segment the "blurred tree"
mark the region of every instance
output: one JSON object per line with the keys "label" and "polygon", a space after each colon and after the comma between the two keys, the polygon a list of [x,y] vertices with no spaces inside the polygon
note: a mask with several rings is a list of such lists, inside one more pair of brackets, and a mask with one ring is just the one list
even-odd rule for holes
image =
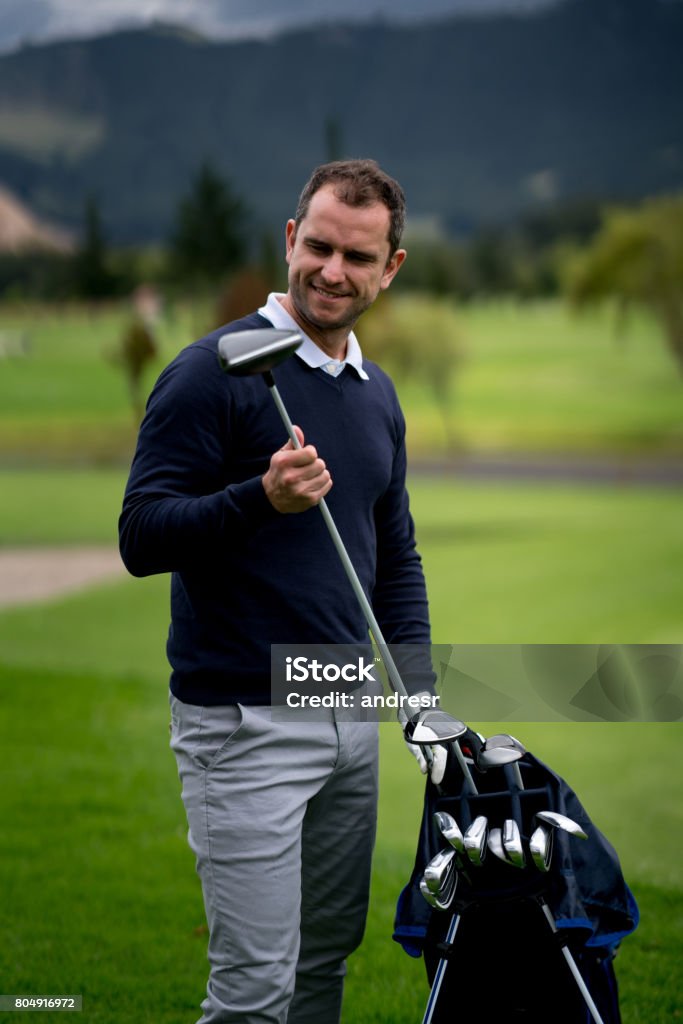
{"label": "blurred tree", "polygon": [[181,200],[177,213],[175,226],[171,239],[171,265],[175,276],[195,287],[213,286],[229,272],[241,264],[245,256],[246,209],[241,199],[235,195],[229,182],[221,177],[206,161],[200,169],[187,196]]}
{"label": "blurred tree", "polygon": [[74,256],[72,265],[74,290],[77,296],[89,300],[95,300],[108,297],[116,293],[118,289],[117,281],[109,266],[107,248],[101,218],[99,204],[96,198],[91,195],[85,200],[84,215],[84,225],[81,243]]}
{"label": "blurred tree", "polygon": [[635,209],[613,208],[606,210],[601,229],[590,246],[567,260],[565,284],[569,301],[576,309],[596,304],[610,298],[618,300],[622,319],[632,305],[640,305],[650,309],[660,323],[670,352],[676,362],[679,371],[683,376],[683,195],[649,199]]}
{"label": "blurred tree", "polygon": [[469,298],[474,294],[476,283],[467,248],[444,239],[434,240],[408,239],[407,246],[409,256],[402,268],[401,272],[392,288],[392,293],[401,292],[426,292],[431,295],[457,297],[463,299]]}
{"label": "blurred tree", "polygon": [[214,318],[214,327],[228,323],[252,313],[266,302],[271,286],[267,278],[261,269],[257,267],[246,267],[233,276],[222,291],[219,297]]}
{"label": "blurred tree", "polygon": [[424,382],[430,390],[442,419],[448,450],[455,451],[459,446],[453,415],[453,388],[455,371],[462,358],[462,345],[459,319],[454,304],[449,299],[415,294],[401,294],[391,297],[385,293],[364,316],[362,322],[362,350],[372,359],[387,367],[396,377]]}

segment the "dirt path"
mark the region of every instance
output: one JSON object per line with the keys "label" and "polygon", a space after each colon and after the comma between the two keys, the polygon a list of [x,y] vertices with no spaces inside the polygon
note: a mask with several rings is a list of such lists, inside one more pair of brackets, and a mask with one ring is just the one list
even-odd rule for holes
{"label": "dirt path", "polygon": [[13,606],[47,600],[82,589],[92,584],[125,575],[125,570],[117,549],[110,546],[81,546],[73,548],[22,548],[0,549],[0,607]]}

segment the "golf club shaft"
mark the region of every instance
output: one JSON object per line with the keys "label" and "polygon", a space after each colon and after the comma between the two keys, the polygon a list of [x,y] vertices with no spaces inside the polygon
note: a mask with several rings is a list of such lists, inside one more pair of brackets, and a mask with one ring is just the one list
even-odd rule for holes
{"label": "golf club shaft", "polygon": [[[443,957],[438,964],[434,979],[423,1018],[422,1024],[431,1024],[436,1007],[440,990],[448,963],[447,957]],[[446,944],[452,944],[455,938],[460,921],[460,915],[455,914],[452,918],[445,940]]]}
{"label": "golf club shaft", "polygon": [[[575,960],[571,952],[564,944],[561,948],[564,957],[574,978],[584,1000],[596,1024],[604,1024],[603,1020],[595,1003],[581,975]],[[552,912],[546,902],[541,899],[540,904],[544,914],[554,934],[558,931]]]}
{"label": "golf club shaft", "polygon": [[[373,611],[364,591],[348,553],[324,498],[321,498],[318,505],[338,555],[364,615],[372,636],[380,652],[393,689],[400,695],[407,698],[408,694]],[[292,444],[298,450],[301,446],[288,413],[277,388],[271,377],[267,384]]]}
{"label": "golf club shaft", "polygon": [[[409,696],[369,601],[364,592],[354,567],[325,500],[321,498],[318,505],[336,550],[384,663],[392,687],[397,694],[405,699]],[[298,450],[301,446],[286,408],[271,374],[267,372],[264,377],[292,444]],[[477,795],[477,788],[458,742],[454,740],[452,745],[461,770],[474,794]],[[431,750],[424,748],[429,767],[431,768]]]}

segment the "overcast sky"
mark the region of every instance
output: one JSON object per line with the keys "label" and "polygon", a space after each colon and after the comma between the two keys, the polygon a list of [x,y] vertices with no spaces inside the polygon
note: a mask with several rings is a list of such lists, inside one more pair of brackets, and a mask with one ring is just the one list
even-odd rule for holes
{"label": "overcast sky", "polygon": [[322,21],[359,20],[379,15],[394,19],[413,19],[437,16],[461,11],[486,13],[502,10],[523,11],[553,4],[559,0],[370,0],[347,0],[342,4],[337,0],[236,0],[0,0],[0,51],[6,52],[26,41],[35,42],[102,33],[114,28],[148,23],[154,19],[188,25],[212,38],[235,38],[271,34],[285,28]]}

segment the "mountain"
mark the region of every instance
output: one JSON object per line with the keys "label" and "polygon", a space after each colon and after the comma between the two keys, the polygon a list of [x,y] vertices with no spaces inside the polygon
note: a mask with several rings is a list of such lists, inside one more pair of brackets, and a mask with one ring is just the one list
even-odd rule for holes
{"label": "mountain", "polygon": [[73,251],[73,241],[68,233],[39,219],[13,195],[0,186],[0,253],[16,254],[41,251],[65,253]]}
{"label": "mountain", "polygon": [[77,228],[88,193],[98,197],[109,236],[121,242],[165,237],[178,202],[202,161],[209,158],[250,205],[256,231],[280,230],[310,169],[327,157],[327,138],[337,135],[343,155],[373,155],[403,182],[414,217],[435,219],[452,234],[511,219],[532,207],[578,197],[629,199],[681,187],[683,180],[683,3],[672,0],[566,0],[562,4],[521,16],[457,17],[404,27],[383,21],[296,31],[265,41],[216,43],[162,26],[81,41],[29,47],[0,59],[0,179],[43,216]]}

